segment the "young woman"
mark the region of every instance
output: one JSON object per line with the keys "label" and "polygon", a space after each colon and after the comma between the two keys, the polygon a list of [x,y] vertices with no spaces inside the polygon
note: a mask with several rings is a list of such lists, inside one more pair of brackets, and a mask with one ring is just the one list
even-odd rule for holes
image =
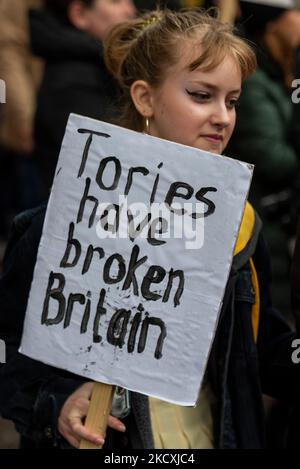
{"label": "young woman", "polygon": [[[141,448],[259,448],[264,446],[264,420],[262,400],[262,391],[278,397],[297,398],[300,388],[299,368],[291,362],[293,334],[272,307],[269,296],[269,262],[264,243],[260,235],[260,224],[250,204],[246,209],[235,251],[235,256],[223,303],[223,307],[207,370],[207,376],[201,392],[199,405],[191,410],[130,392],[131,413],[122,422],[114,417],[109,416],[109,428],[105,444],[114,448],[134,447]],[[200,11],[190,10],[177,13],[157,11],[129,21],[114,28],[106,40],[105,51],[106,66],[118,81],[123,91],[124,107],[120,124],[131,129],[219,154],[224,151],[235,126],[235,108],[241,92],[242,81],[255,69],[255,56],[247,44],[233,34],[230,27]],[[6,260],[6,269],[0,285],[1,336],[8,342],[8,361],[1,371],[0,409],[4,416],[14,420],[20,432],[25,436],[35,439],[40,447],[45,445],[45,434],[51,443],[62,445],[66,442],[77,448],[82,437],[101,446],[104,437],[87,430],[83,424],[87,412],[93,384],[73,375],[36,362],[17,353],[29,289],[44,216],[44,209],[39,209],[29,217],[17,221],[14,246],[9,249]]]}

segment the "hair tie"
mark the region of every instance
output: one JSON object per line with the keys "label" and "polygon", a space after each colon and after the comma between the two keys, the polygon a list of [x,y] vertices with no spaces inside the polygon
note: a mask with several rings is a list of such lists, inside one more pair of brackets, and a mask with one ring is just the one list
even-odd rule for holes
{"label": "hair tie", "polygon": [[145,21],[142,26],[142,30],[143,30],[149,26],[153,24],[154,24],[159,21],[159,18],[156,16],[152,16],[146,20]]}

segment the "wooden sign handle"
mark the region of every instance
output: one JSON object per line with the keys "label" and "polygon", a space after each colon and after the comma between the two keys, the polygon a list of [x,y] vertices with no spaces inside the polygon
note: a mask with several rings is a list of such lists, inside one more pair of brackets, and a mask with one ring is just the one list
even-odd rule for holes
{"label": "wooden sign handle", "polygon": [[[108,418],[111,410],[112,401],[114,392],[114,386],[101,383],[95,383],[94,385],[90,403],[88,413],[85,424],[85,427],[100,434],[104,438],[106,433],[107,425]],[[100,449],[103,448],[85,440],[81,440],[80,449]]]}
{"label": "wooden sign handle", "polygon": [[234,24],[236,16],[238,9],[238,1],[236,0],[221,0],[219,8],[220,10],[220,19],[223,23],[227,23]]}

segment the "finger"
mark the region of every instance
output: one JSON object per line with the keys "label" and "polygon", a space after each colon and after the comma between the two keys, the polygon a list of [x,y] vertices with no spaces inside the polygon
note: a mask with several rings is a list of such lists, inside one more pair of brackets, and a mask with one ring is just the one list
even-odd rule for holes
{"label": "finger", "polygon": [[108,421],[108,426],[113,429],[121,432],[125,432],[126,431],[126,427],[125,426],[118,418],[111,416],[109,416]]}
{"label": "finger", "polygon": [[81,396],[89,400],[90,400],[94,386],[95,383],[93,382],[88,382],[81,386],[80,390]]}
{"label": "finger", "polygon": [[80,397],[82,398],[78,398],[74,404],[75,405],[75,409],[72,409],[71,413],[77,412],[76,413],[76,415],[78,415],[82,418],[86,417],[89,409],[90,402],[91,401],[86,398]]}
{"label": "finger", "polygon": [[58,430],[61,435],[62,435],[65,439],[67,434],[71,433],[70,428],[70,427],[67,423],[60,419],[59,418],[58,425]]}
{"label": "finger", "polygon": [[82,423],[80,417],[70,417],[69,422],[70,420],[70,425],[71,431],[75,434],[77,438],[82,439],[84,439],[99,446],[104,444],[104,440],[103,436],[98,434],[94,432],[89,431]]}
{"label": "finger", "polygon": [[70,434],[66,434],[65,439],[69,442],[71,446],[77,449],[81,448],[80,447],[80,440],[77,439],[73,434],[69,433]]}
{"label": "finger", "polygon": [[80,439],[76,438],[76,436],[70,432],[68,425],[62,424],[60,425],[59,426],[59,431],[63,438],[67,440],[73,447],[78,448],[79,448],[80,444]]}
{"label": "finger", "polygon": [[80,419],[81,420],[87,416],[90,401],[84,398],[79,398],[73,403],[73,407],[70,410],[66,408],[67,409],[63,410],[59,418],[58,424],[63,423],[68,426],[70,423],[70,419],[75,417]]}

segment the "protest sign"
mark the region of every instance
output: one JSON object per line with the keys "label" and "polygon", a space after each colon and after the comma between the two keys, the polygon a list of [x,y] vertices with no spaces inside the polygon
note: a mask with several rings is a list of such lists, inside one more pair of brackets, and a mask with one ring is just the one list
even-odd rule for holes
{"label": "protest sign", "polygon": [[214,334],[252,175],[253,167],[244,163],[76,115],[71,115],[66,129],[44,225],[29,298],[20,352],[30,357],[99,382],[115,385],[182,405],[195,405]]}

